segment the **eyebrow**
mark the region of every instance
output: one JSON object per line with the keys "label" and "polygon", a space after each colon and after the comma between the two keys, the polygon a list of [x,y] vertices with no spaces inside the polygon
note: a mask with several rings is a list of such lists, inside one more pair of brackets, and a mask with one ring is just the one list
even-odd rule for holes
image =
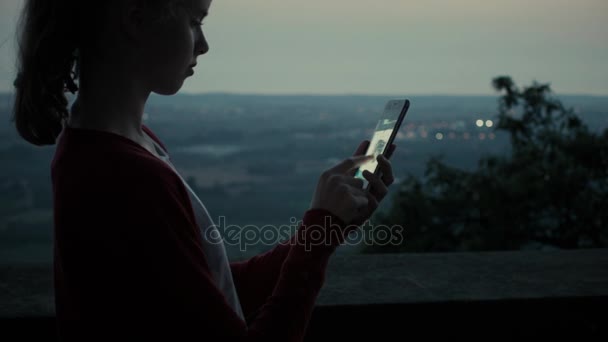
{"label": "eyebrow", "polygon": [[209,13],[208,14],[208,10],[197,7],[190,1],[182,1],[178,2],[178,6],[180,6],[190,13],[200,17],[203,18],[207,17]]}

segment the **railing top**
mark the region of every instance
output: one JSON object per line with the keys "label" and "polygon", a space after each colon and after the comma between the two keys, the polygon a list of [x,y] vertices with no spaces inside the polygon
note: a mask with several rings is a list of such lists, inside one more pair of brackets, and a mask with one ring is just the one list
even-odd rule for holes
{"label": "railing top", "polygon": [[335,255],[330,262],[325,285],[317,301],[317,305],[344,305],[399,304],[429,302],[474,301],[556,298],[590,296],[608,296],[608,249],[583,249],[581,250],[488,252],[473,253],[469,252],[457,253],[344,255]]}
{"label": "railing top", "polygon": [[[521,299],[539,299],[583,297],[608,297],[608,249],[585,249],[565,251],[530,251],[461,253],[388,254],[343,255],[339,253],[333,256],[329,264],[326,282],[317,301],[318,306],[397,304],[445,302],[461,302]],[[54,316],[52,269],[50,265],[0,265],[0,317]]]}

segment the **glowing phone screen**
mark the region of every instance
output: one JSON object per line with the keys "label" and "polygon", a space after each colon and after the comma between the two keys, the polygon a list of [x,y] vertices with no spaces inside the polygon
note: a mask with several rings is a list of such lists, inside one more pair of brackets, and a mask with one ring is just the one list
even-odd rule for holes
{"label": "glowing phone screen", "polygon": [[363,175],[363,171],[367,170],[372,173],[375,172],[378,164],[377,159],[378,155],[382,154],[386,155],[388,148],[393,141],[397,131],[401,124],[403,117],[409,108],[409,100],[392,100],[387,103],[383,112],[377,124],[369,146],[366,155],[373,155],[374,159],[360,166],[354,177],[364,180],[364,188],[367,187],[367,181]]}

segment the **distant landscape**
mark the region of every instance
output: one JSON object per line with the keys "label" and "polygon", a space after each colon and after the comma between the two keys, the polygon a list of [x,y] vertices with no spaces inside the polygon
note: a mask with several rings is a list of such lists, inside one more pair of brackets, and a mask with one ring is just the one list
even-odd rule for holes
{"label": "distant landscape", "polygon": [[[308,207],[320,173],[352,154],[360,141],[371,138],[375,123],[386,101],[395,96],[271,96],[216,94],[199,95],[153,96],[148,103],[144,122],[157,134],[167,147],[173,162],[204,203],[217,225],[224,215],[226,224],[243,225],[289,225],[293,216],[299,220]],[[55,150],[55,146],[39,147],[29,145],[19,137],[10,119],[13,99],[9,93],[0,96],[0,161],[0,264],[50,263],[52,259],[52,207],[50,164]],[[399,181],[409,174],[422,175],[428,157],[440,155],[452,165],[467,169],[475,167],[479,157],[489,153],[509,154],[508,138],[494,131],[498,96],[411,96],[411,109],[396,139],[397,149],[392,159],[396,181],[391,191],[396,191]],[[559,96],[566,106],[573,107],[588,126],[598,130],[608,127],[608,97],[580,96]],[[243,252],[227,246],[229,256],[233,261],[249,257],[269,248],[269,246],[255,246]],[[390,194],[378,210],[390,206]],[[341,252],[356,252],[357,248],[343,248]]]}

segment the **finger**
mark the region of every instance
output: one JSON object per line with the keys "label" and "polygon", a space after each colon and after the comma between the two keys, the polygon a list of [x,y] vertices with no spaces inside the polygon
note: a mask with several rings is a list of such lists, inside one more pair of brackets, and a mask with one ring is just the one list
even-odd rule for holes
{"label": "finger", "polygon": [[396,145],[395,144],[391,144],[391,145],[388,151],[387,152],[386,158],[389,159],[390,159],[394,152],[396,148]]}
{"label": "finger", "polygon": [[353,156],[346,159],[331,169],[330,168],[331,173],[347,174],[350,171],[357,168],[362,165],[374,159],[374,155],[363,155],[359,156]]}
{"label": "finger", "polygon": [[353,156],[357,156],[362,155],[366,152],[369,147],[370,142],[369,140],[366,140],[362,141],[354,153]]}
{"label": "finger", "polygon": [[[340,183],[336,186],[339,190],[344,196],[359,197],[366,197],[366,190],[361,186],[360,188],[357,183],[350,180],[348,180],[343,175],[341,180],[335,181]],[[363,182],[363,180],[360,181]],[[357,179],[352,179],[355,180]]]}
{"label": "finger", "polygon": [[368,201],[368,205],[369,215],[371,216],[372,213],[377,209],[379,205],[379,200],[372,193],[368,192],[367,195]]}
{"label": "finger", "polygon": [[366,170],[362,175],[368,180],[369,184],[368,188],[368,192],[374,195],[378,202],[384,198],[388,192],[388,188],[386,186],[378,176],[371,173]]}
{"label": "finger", "polygon": [[355,188],[363,190],[361,189],[363,189],[364,181],[364,180],[358,178],[350,177],[345,177],[344,182]]}
{"label": "finger", "polygon": [[353,197],[357,197],[357,196],[361,197],[365,197],[366,195],[366,190],[361,188],[349,187],[349,192]]}
{"label": "finger", "polygon": [[394,181],[394,177],[392,169],[392,165],[388,159],[381,155],[378,158],[379,169],[380,169],[382,176],[381,178],[383,182],[386,186],[390,186]]}
{"label": "finger", "polygon": [[[370,143],[370,141],[369,140],[366,140],[362,141],[354,153],[353,156],[357,156],[364,155],[369,147]],[[354,169],[352,170],[351,170],[346,174],[350,176],[350,177],[354,177],[356,173],[356,171],[358,170]]]}
{"label": "finger", "polygon": [[353,194],[354,204],[354,208],[360,210],[365,210],[365,209],[368,205],[369,200],[369,196],[366,195],[364,191],[362,191],[355,194],[357,195]]}
{"label": "finger", "polygon": [[368,199],[367,206],[359,208],[358,214],[356,219],[354,220],[355,226],[363,224],[364,222],[368,220],[378,207],[379,203],[375,196],[370,193],[366,193],[367,201]]}

